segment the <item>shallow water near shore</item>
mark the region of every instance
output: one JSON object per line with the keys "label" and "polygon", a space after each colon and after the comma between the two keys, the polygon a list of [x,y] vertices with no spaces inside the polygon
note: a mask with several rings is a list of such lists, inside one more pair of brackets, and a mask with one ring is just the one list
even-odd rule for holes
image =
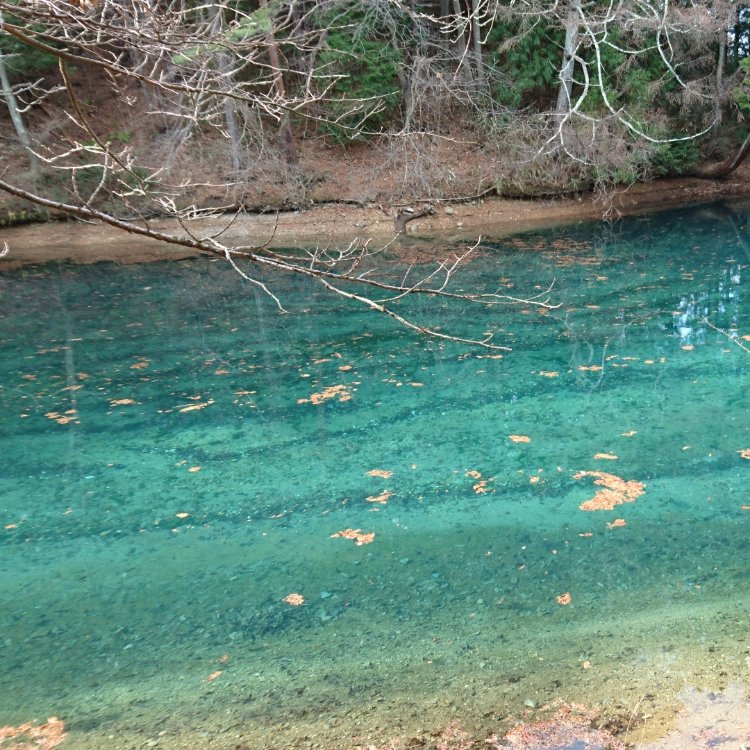
{"label": "shallow water near shore", "polygon": [[[0,691],[0,726],[59,716],[69,729],[66,748],[375,746],[439,729],[455,719],[477,735],[499,733],[546,703],[561,699],[597,706],[623,727],[636,716],[655,731],[686,687],[718,689],[746,684],[750,668],[747,542],[750,519],[750,234],[736,214],[710,207],[484,242],[457,285],[530,298],[552,285],[553,311],[526,304],[485,311],[416,298],[404,308],[417,320],[463,336],[492,331],[508,353],[425,339],[299,281],[278,280],[273,287],[291,314],[280,316],[272,301],[219,262],[198,260],[132,266],[51,264],[0,274],[0,441],[4,458],[0,475],[0,660],[6,690]],[[615,496],[612,510],[583,510],[582,505]],[[394,270],[409,258],[390,252]]]}

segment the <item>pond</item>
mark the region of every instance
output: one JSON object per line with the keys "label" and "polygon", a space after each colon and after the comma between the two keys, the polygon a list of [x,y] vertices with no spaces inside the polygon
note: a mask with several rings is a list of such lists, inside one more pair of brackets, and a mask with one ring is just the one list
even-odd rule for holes
{"label": "pond", "polygon": [[442,729],[451,722],[484,737],[556,700],[601,708],[615,723],[659,727],[686,686],[719,690],[746,682],[750,668],[748,546],[750,515],[750,240],[743,215],[722,205],[533,233],[483,244],[460,278],[460,286],[530,296],[552,284],[553,311],[523,304],[490,310],[419,300],[406,303],[409,315],[463,335],[493,330],[505,353],[421,337],[300,281],[276,280],[288,316],[220,261],[198,260],[126,266],[49,264],[0,274],[0,446],[0,643],[4,689],[0,693],[0,727],[57,716],[66,722],[66,748],[379,746]]}

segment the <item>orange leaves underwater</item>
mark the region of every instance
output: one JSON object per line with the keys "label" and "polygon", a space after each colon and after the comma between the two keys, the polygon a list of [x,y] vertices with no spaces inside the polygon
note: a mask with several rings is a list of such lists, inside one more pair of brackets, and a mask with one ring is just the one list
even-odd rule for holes
{"label": "orange leaves underwater", "polygon": [[58,746],[65,738],[65,726],[63,721],[55,717],[49,717],[46,724],[38,725],[27,723],[17,726],[0,726],[0,747],[7,747],[16,750],[50,750]]}
{"label": "orange leaves underwater", "polygon": [[559,605],[564,606],[569,605],[572,601],[572,595],[568,592],[566,592],[556,597],[556,601]]}
{"label": "orange leaves underwater", "polygon": [[584,511],[611,510],[618,505],[633,502],[645,492],[645,484],[634,480],[628,481],[609,473],[595,471],[583,471],[575,474],[573,478],[577,480],[589,476],[596,478],[594,483],[602,487],[593,498],[581,504],[579,508]]}
{"label": "orange leaves underwater", "polygon": [[69,424],[67,423],[81,424],[77,417],[77,413],[76,409],[70,409],[61,414],[55,411],[44,414],[47,418],[55,421],[60,424]]}
{"label": "orange leaves underwater", "polygon": [[374,532],[367,533],[365,532],[361,532],[360,529],[354,529],[348,528],[335,533],[331,535],[331,538],[341,538],[354,540],[357,546],[361,546],[370,543],[374,540],[375,536]]}
{"label": "orange leaves underwater", "polygon": [[337,398],[338,401],[343,402],[350,400],[352,396],[351,392],[348,387],[342,384],[330,386],[319,392],[311,394],[310,398],[302,398],[297,400],[297,404],[308,403],[315,405],[323,403],[331,399]]}
{"label": "orange leaves underwater", "polygon": [[390,478],[394,472],[388,470],[373,469],[365,473],[369,476],[373,477]]}
{"label": "orange leaves underwater", "polygon": [[292,606],[299,606],[303,604],[305,600],[301,594],[297,593],[292,593],[285,597],[281,600]]}
{"label": "orange leaves underwater", "polygon": [[394,494],[391,490],[386,490],[378,495],[373,496],[369,496],[366,498],[367,502],[385,504]]}
{"label": "orange leaves underwater", "polygon": [[483,479],[481,473],[475,470],[469,470],[465,472],[465,476],[478,481],[472,486],[473,491],[477,494],[495,493],[495,490],[488,486],[488,483],[494,481],[496,477],[490,477],[487,479]]}
{"label": "orange leaves underwater", "polygon": [[208,401],[191,404],[178,409],[179,413],[185,413],[194,411],[201,410],[214,403],[214,399],[209,399]]}
{"label": "orange leaves underwater", "polygon": [[750,448],[746,448],[746,449],[739,450],[738,452],[742,458],[750,460]]}
{"label": "orange leaves underwater", "polygon": [[508,437],[512,442],[517,443],[531,443],[531,438],[527,436],[523,435],[509,435]]}

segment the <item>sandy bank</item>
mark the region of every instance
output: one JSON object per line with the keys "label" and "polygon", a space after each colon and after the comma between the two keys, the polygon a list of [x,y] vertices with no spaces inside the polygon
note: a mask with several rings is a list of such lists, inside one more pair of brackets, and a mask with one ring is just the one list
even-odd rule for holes
{"label": "sandy bank", "polygon": [[[716,200],[731,200],[750,196],[750,182],[739,173],[733,179],[721,182],[696,179],[661,180],[618,190],[605,201],[590,196],[527,200],[491,197],[463,202],[432,201],[435,214],[409,223],[408,235],[418,238],[439,238],[444,242],[473,241],[479,236],[495,238],[544,226],[627,215]],[[0,242],[7,243],[8,251],[0,261],[0,270],[55,260],[88,263],[106,261],[129,263],[192,257],[196,254],[193,250],[130,234],[106,225],[75,222],[56,222],[0,229]],[[304,210],[274,214],[244,214],[234,219],[222,239],[230,243],[250,243],[280,247],[294,245],[323,246],[329,244],[345,245],[354,241],[386,242],[395,236],[394,221],[398,207],[374,204],[361,207],[349,204],[328,203]],[[205,236],[221,231],[230,221],[215,218],[193,222],[189,231]],[[155,220],[151,226],[162,231],[181,233],[181,227],[169,220]]]}

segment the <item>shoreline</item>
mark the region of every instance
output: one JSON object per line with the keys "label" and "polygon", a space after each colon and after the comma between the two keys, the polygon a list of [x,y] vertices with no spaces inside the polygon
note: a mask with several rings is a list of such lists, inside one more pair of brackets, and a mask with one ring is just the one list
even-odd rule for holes
{"label": "shoreline", "polygon": [[[721,200],[736,200],[750,197],[750,182],[737,175],[726,181],[714,181],[697,178],[677,178],[637,184],[600,199],[590,194],[572,197],[538,199],[480,198],[467,201],[433,199],[434,214],[408,223],[406,234],[410,241],[438,239],[447,243],[474,242],[479,237],[495,239],[530,230],[585,221],[611,219]],[[361,207],[347,203],[324,203],[303,210],[221,217],[196,220],[197,233],[216,234],[229,226],[224,236],[230,242],[252,243],[270,247],[344,245],[369,242],[387,243],[397,237],[394,225],[397,206],[372,203]],[[0,243],[7,243],[8,251],[0,260],[0,271],[57,260],[79,263],[111,262],[128,263],[183,259],[201,256],[197,251],[134,235],[107,225],[71,221],[31,224],[0,229]],[[156,219],[148,223],[158,230],[179,233],[181,229],[175,220]]]}

